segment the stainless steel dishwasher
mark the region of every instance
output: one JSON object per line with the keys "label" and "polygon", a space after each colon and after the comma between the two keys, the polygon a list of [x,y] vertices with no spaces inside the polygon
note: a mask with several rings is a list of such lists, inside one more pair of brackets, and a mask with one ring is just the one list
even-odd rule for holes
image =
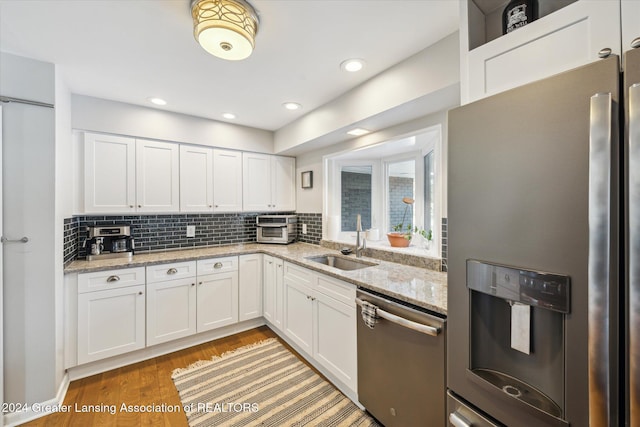
{"label": "stainless steel dishwasher", "polygon": [[[446,342],[445,319],[425,310],[398,302],[365,290],[358,290],[356,300],[358,307],[357,338],[358,362],[358,397],[361,404],[379,421],[387,427],[403,427],[418,426],[438,427],[445,426],[446,407],[445,358]],[[376,306],[378,319],[373,328],[368,327],[362,319],[362,310],[363,300]]]}

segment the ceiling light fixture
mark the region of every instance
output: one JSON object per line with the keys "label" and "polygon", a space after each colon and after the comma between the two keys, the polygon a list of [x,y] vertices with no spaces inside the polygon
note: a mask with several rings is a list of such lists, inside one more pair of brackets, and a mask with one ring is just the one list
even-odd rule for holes
{"label": "ceiling light fixture", "polygon": [[340,65],[341,69],[348,72],[355,72],[359,71],[363,69],[365,64],[364,60],[355,58],[354,59],[350,59],[343,61]]}
{"label": "ceiling light fixture", "polygon": [[243,0],[193,0],[191,5],[194,28],[194,36],[201,46],[212,55],[229,60],[242,60],[251,55],[255,45],[255,36],[257,32],[259,20],[256,11],[250,4]]}
{"label": "ceiling light fixture", "polygon": [[150,102],[156,105],[163,106],[167,104],[167,102],[163,99],[155,97],[154,97],[147,98],[149,102]]}
{"label": "ceiling light fixture", "polygon": [[223,113],[222,116],[223,118],[231,120],[236,118],[236,115],[232,113]]}
{"label": "ceiling light fixture", "polygon": [[288,110],[297,110],[302,108],[302,105],[298,103],[292,102],[285,102],[282,106]]}
{"label": "ceiling light fixture", "polygon": [[347,134],[355,136],[360,136],[371,133],[371,131],[366,129],[360,128],[355,128],[347,132]]}

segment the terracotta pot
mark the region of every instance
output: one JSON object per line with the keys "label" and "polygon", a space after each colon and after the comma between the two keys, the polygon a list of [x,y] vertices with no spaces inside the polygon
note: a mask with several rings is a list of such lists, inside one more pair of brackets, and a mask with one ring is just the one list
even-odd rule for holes
{"label": "terracotta pot", "polygon": [[410,243],[410,240],[405,237],[407,233],[393,232],[388,232],[387,235],[389,242],[392,247],[408,247]]}

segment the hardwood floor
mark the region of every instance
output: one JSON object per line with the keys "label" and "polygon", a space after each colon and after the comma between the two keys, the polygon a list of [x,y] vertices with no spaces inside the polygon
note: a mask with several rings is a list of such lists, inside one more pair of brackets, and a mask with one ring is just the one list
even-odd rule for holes
{"label": "hardwood floor", "polygon": [[[248,344],[278,336],[265,325],[255,329],[145,361],[75,381],[70,384],[63,406],[71,408],[69,413],[58,412],[38,419],[23,425],[30,426],[116,426],[121,427],[136,426],[163,426],[172,427],[187,426],[186,418],[183,411],[175,412],[162,412],[120,411],[122,405],[180,405],[180,400],[171,378],[172,371],[177,368],[183,368],[198,360],[208,360],[212,357]],[[94,408],[99,410],[82,412],[83,408]]]}

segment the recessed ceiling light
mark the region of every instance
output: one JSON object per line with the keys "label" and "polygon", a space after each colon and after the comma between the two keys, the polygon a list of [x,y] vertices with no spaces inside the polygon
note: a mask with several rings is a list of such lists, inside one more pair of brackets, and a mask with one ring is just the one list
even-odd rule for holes
{"label": "recessed ceiling light", "polygon": [[355,136],[361,136],[370,133],[371,131],[366,129],[360,128],[355,128],[347,132],[347,134]]}
{"label": "recessed ceiling light", "polygon": [[163,99],[155,97],[146,98],[151,102],[151,103],[162,106],[167,104],[167,102]]}
{"label": "recessed ceiling light", "polygon": [[236,115],[232,113],[230,113],[226,112],[228,113],[223,113],[222,116],[223,118],[231,120],[236,118]]}
{"label": "recessed ceiling light", "polygon": [[284,108],[285,108],[289,110],[297,110],[302,108],[302,105],[298,103],[292,102],[286,102],[283,104]]}
{"label": "recessed ceiling light", "polygon": [[352,59],[350,59],[343,61],[340,65],[341,69],[348,72],[356,72],[361,70],[364,68],[365,64],[364,60],[356,58]]}

